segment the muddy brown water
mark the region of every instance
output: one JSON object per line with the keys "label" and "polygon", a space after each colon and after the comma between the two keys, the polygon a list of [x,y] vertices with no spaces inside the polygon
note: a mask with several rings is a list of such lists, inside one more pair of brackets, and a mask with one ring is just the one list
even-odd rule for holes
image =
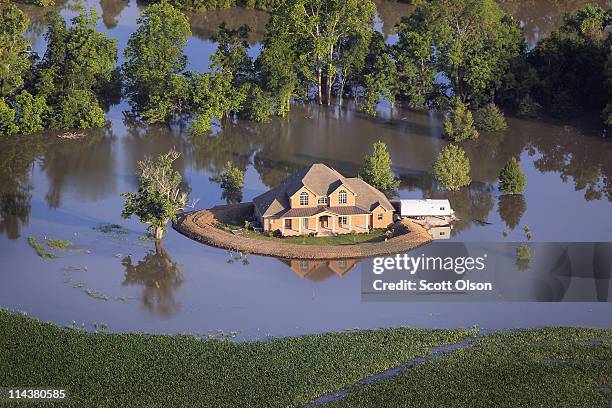
{"label": "muddy brown water", "polygon": [[[122,112],[129,108],[125,102],[110,108],[108,128],[90,131],[84,141],[60,141],[48,133],[26,138],[4,138],[0,143],[0,306],[64,325],[106,323],[111,331],[187,332],[248,339],[354,328],[408,325],[418,327],[463,327],[477,325],[488,329],[552,325],[612,326],[612,309],[608,303],[362,303],[360,296],[362,263],[343,265],[295,263],[264,257],[235,254],[198,244],[170,230],[161,248],[143,237],[144,227],[135,220],[121,219],[122,192],[136,190],[134,173],[139,159],[176,147],[182,154],[178,164],[200,209],[223,203],[219,185],[209,180],[230,160],[246,170],[244,200],[248,200],[273,186],[297,168],[313,162],[326,162],[351,177],[375,141],[382,140],[389,146],[396,174],[401,178],[400,198],[449,197],[461,220],[453,228],[451,240],[478,242],[524,240],[523,227],[528,224],[535,241],[612,241],[612,143],[591,118],[561,124],[550,120],[526,121],[510,118],[507,132],[482,135],[479,140],[464,144],[472,163],[472,186],[452,195],[437,188],[430,175],[431,165],[444,144],[438,115],[380,106],[379,118],[366,117],[347,102],[342,109],[295,105],[289,117],[261,125],[245,121],[218,125],[210,137],[190,137],[183,126],[142,126],[126,120]],[[231,10],[190,17],[194,33],[186,48],[191,68],[205,70],[215,45],[208,39],[220,21],[253,24],[253,56],[257,53],[266,15],[258,11]],[[87,2],[98,9],[102,19],[97,27],[119,41],[122,50],[143,7],[132,1]],[[527,26],[527,37],[552,30],[565,10],[555,2],[513,2],[513,11]],[[519,156],[528,181],[524,197],[501,197],[495,184],[501,166],[512,156]],[[72,250],[58,252],[59,259],[40,259],[26,241],[28,236],[64,239],[76,243]],[[397,16],[409,11],[409,7],[386,3],[381,7],[378,24],[388,37]],[[41,9],[27,8],[32,18],[31,35],[35,50],[44,51]],[[123,229],[102,232],[94,228],[118,223]],[[67,19],[76,12],[65,4],[58,6]],[[581,2],[572,1],[566,7],[579,7]]]}

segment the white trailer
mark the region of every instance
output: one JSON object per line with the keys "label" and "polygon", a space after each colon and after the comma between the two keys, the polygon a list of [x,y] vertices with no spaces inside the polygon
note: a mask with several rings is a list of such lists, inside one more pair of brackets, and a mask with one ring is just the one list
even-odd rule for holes
{"label": "white trailer", "polygon": [[425,217],[429,216],[438,217],[454,217],[454,210],[452,209],[449,201],[445,199],[402,199],[392,202],[397,209],[401,217]]}

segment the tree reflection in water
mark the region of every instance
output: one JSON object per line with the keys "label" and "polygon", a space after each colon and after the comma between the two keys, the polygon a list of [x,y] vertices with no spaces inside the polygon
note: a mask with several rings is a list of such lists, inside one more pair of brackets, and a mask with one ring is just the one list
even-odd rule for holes
{"label": "tree reflection in water", "polygon": [[149,251],[135,266],[129,255],[122,260],[122,264],[125,269],[125,274],[123,285],[139,285],[143,286],[143,291],[142,300],[145,307],[152,313],[164,317],[168,317],[173,315],[180,310],[181,304],[175,300],[175,291],[183,284],[184,280],[181,269],[177,262],[173,261],[163,246],[161,242],[157,242],[154,250]]}
{"label": "tree reflection in water", "polygon": [[502,195],[499,199],[498,211],[501,219],[504,221],[510,230],[514,230],[519,223],[526,210],[526,203],[523,195]]}
{"label": "tree reflection in water", "polygon": [[27,225],[29,220],[31,194],[32,186],[30,178],[34,160],[42,155],[45,150],[46,142],[42,137],[32,135],[23,137],[17,136],[3,139],[0,144],[0,233],[6,232],[8,239],[19,239],[21,225]]}
{"label": "tree reflection in water", "polygon": [[107,29],[111,29],[115,28],[118,24],[118,18],[121,13],[125,7],[129,4],[129,0],[100,0],[100,7],[102,11],[102,20],[104,24]]}

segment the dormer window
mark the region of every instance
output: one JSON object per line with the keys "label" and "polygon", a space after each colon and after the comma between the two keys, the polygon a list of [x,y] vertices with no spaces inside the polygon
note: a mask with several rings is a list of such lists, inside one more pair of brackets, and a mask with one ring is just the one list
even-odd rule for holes
{"label": "dormer window", "polygon": [[305,206],[307,206],[309,202],[308,192],[302,192],[300,195],[299,201],[300,205]]}
{"label": "dormer window", "polygon": [[347,204],[347,192],[343,190],[342,189],[339,193],[339,204]]}
{"label": "dormer window", "polygon": [[321,205],[327,205],[328,203],[328,197],[326,196],[322,197],[319,197],[318,200],[318,204]]}

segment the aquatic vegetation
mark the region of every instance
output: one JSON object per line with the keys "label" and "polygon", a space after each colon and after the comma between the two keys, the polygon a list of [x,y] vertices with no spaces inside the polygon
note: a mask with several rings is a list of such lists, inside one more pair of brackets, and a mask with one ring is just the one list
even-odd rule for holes
{"label": "aquatic vegetation", "polygon": [[34,237],[30,235],[27,239],[27,240],[29,244],[36,252],[39,257],[49,259],[54,259],[58,257],[58,256],[54,254],[47,251],[46,250],[44,246]]}
{"label": "aquatic vegetation", "polygon": [[125,228],[118,224],[103,224],[103,225],[96,227],[92,228],[95,230],[102,233],[126,234],[128,233],[128,232]]}
{"label": "aquatic vegetation", "polygon": [[516,248],[516,264],[519,270],[523,271],[527,270],[532,256],[530,247],[527,245],[521,245]]}
{"label": "aquatic vegetation", "polygon": [[87,295],[96,299],[107,301],[111,299],[111,297],[95,290],[93,289],[86,289],[85,292]]}
{"label": "aquatic vegetation", "polygon": [[532,239],[532,233],[529,227],[530,226],[525,225],[523,229],[523,231],[527,239],[530,240]]}
{"label": "aquatic vegetation", "polygon": [[45,238],[45,241],[48,247],[59,250],[68,248],[69,247],[74,245],[72,242],[58,239],[55,239]]}

